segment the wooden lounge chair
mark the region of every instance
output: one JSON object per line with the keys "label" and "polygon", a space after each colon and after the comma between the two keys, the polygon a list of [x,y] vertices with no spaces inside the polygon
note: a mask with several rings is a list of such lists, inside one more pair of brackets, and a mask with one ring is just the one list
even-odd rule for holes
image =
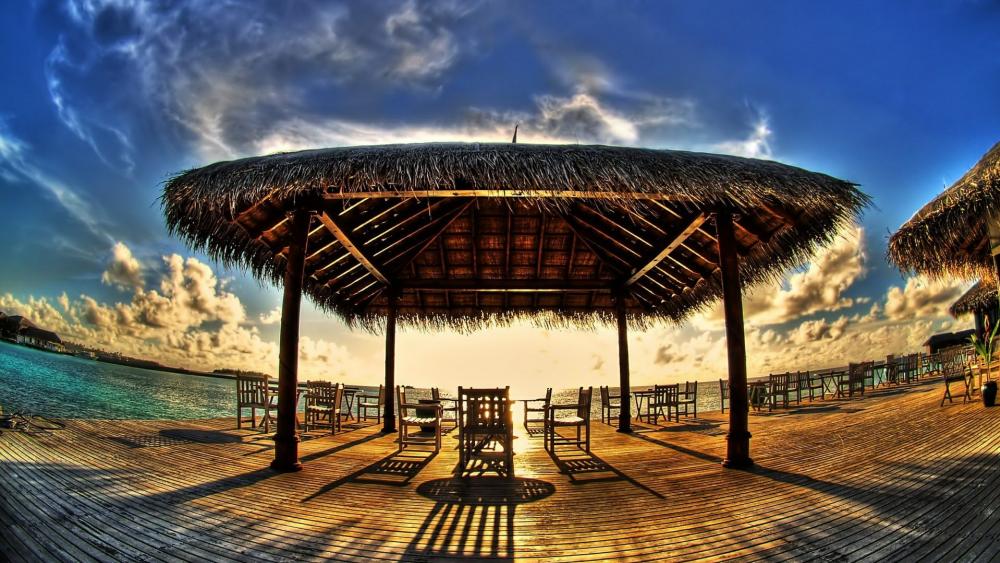
{"label": "wooden lounge chair", "polygon": [[243,412],[246,408],[251,410],[250,422],[252,428],[257,428],[257,408],[262,410],[262,425],[265,433],[269,432],[270,424],[269,408],[271,401],[267,375],[239,374],[237,378],[237,429],[241,428],[244,421]]}
{"label": "wooden lounge chair", "polygon": [[472,461],[478,460],[507,478],[514,478],[513,453],[513,426],[509,395],[509,387],[502,388],[480,389],[458,387],[459,422],[459,468],[464,472]]}
{"label": "wooden lounge chair", "polygon": [[546,410],[551,401],[552,392],[552,388],[547,388],[545,396],[541,398],[523,400],[524,405],[524,427],[530,436],[535,428],[528,426],[531,424],[543,425],[545,421],[545,416]]}
{"label": "wooden lounge chair", "polygon": [[668,422],[671,420],[672,416],[676,417],[676,421],[679,422],[679,416],[676,411],[679,391],[679,384],[672,384],[670,385],[654,385],[652,398],[651,396],[647,407],[647,413],[646,422],[650,424],[657,424],[659,417],[664,416]]}
{"label": "wooden lounge chair", "polygon": [[683,409],[685,417],[692,417],[697,418],[697,398],[698,382],[685,382],[683,389],[679,387],[676,405],[678,421],[679,422],[680,410]]}
{"label": "wooden lounge chair", "polygon": [[621,404],[622,398],[621,394],[615,395],[611,395],[609,386],[601,386],[600,388],[602,404],[602,422],[612,426],[612,411],[616,410],[621,411]]}
{"label": "wooden lounge chair", "polygon": [[[402,451],[407,447],[413,445],[425,445],[432,442],[435,454],[441,450],[442,420],[443,406],[439,403],[431,403],[408,402],[405,388],[397,385],[395,388],[397,403],[398,451]],[[418,427],[420,432],[424,432],[428,428],[433,427],[433,441],[424,435],[412,435],[409,430],[414,427]],[[429,411],[433,415],[427,415]]]}
{"label": "wooden lounge chair", "polygon": [[[544,445],[547,451],[554,453],[556,444],[582,447],[586,452],[590,453],[590,427],[592,392],[592,387],[579,387],[578,400],[576,404],[552,404],[547,406],[544,427]],[[575,438],[564,436],[558,433],[557,428],[575,428]],[[569,416],[558,416],[560,411],[570,411],[574,413]]]}
{"label": "wooden lounge chair", "polygon": [[356,397],[358,409],[358,421],[367,421],[370,417],[370,411],[375,410],[375,415],[376,423],[381,423],[382,409],[385,399],[385,390],[384,385],[380,385],[378,395],[367,393],[358,394]]}
{"label": "wooden lounge chair", "polygon": [[719,381],[719,391],[721,412],[725,414],[726,406],[730,399],[730,391],[729,382],[720,378]]}
{"label": "wooden lounge chair", "polygon": [[443,397],[440,392],[440,388],[434,387],[431,390],[433,400],[438,401],[441,406],[442,416],[442,423],[450,423],[454,426],[457,426],[458,414],[458,410],[457,399],[453,398]]}
{"label": "wooden lounge chair", "polygon": [[304,431],[308,432],[312,427],[329,427],[332,435],[341,430],[343,389],[343,385],[325,381],[307,381],[306,388],[304,420]]}

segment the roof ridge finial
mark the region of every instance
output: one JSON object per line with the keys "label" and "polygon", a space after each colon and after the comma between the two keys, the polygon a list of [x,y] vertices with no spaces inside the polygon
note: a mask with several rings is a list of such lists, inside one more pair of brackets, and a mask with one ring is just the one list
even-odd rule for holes
{"label": "roof ridge finial", "polygon": [[515,125],[515,127],[512,140],[512,144],[516,144],[517,142],[517,133],[519,125],[518,121]]}

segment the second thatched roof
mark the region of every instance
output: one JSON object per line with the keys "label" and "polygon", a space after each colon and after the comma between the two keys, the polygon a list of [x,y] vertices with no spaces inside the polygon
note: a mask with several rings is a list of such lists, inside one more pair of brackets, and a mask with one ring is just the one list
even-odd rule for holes
{"label": "second thatched roof", "polygon": [[957,318],[979,310],[996,310],[998,306],[998,298],[996,284],[991,281],[987,282],[979,281],[961,296],[950,306],[949,311],[951,315]]}
{"label": "second thatched roof", "polygon": [[250,269],[259,278],[280,283],[289,237],[287,212],[303,208],[316,214],[309,236],[304,292],[351,324],[377,330],[391,294],[398,295],[399,322],[424,326],[445,325],[467,330],[526,316],[546,325],[614,322],[614,294],[625,290],[629,321],[641,324],[654,319],[678,320],[722,295],[713,214],[721,209],[735,212],[742,277],[748,285],[778,278],[787,268],[800,265],[844,226],[855,221],[870,199],[851,183],[776,162],[710,154],[604,146],[499,144],[398,145],[321,149],[217,163],[180,174],[166,183],[162,200],[169,228],[193,246],[229,265]]}
{"label": "second thatched roof", "polygon": [[933,277],[949,276],[970,279],[978,278],[995,280],[996,276],[990,252],[987,222],[989,217],[1000,216],[1000,142],[998,142],[965,175],[918,211],[891,236],[888,249],[890,260],[904,271],[927,274]]}

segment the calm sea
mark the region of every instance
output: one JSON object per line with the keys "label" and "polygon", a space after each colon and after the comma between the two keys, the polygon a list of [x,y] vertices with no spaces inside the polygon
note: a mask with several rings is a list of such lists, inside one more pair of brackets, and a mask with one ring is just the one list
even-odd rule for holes
{"label": "calm sea", "polygon": [[[185,419],[233,417],[235,408],[235,381],[231,380],[155,371],[44,352],[0,341],[0,404],[5,412],[27,412],[58,418],[157,419]],[[700,383],[698,396],[699,410],[718,410],[718,381]],[[576,401],[576,390],[559,390],[555,395],[555,402],[568,403]],[[600,391],[595,387],[593,405],[595,418],[600,411]],[[415,390],[412,398],[423,398],[428,394],[422,390]],[[516,389],[512,389],[513,398],[521,398]]]}

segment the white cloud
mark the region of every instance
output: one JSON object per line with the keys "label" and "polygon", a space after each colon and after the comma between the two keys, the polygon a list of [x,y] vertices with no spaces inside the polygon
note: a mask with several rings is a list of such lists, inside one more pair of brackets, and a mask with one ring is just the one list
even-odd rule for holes
{"label": "white cloud", "polygon": [[966,281],[945,279],[939,280],[932,280],[922,276],[914,276],[907,279],[904,287],[892,286],[888,289],[884,310],[885,316],[893,320],[905,320],[923,318],[943,317],[947,315],[948,307],[969,288],[970,284]]}
{"label": "white cloud", "polygon": [[722,153],[751,158],[769,159],[773,156],[770,144],[773,135],[773,131],[770,126],[769,116],[765,113],[759,111],[748,135],[745,139],[723,141],[711,146],[714,151]]}
{"label": "white cloud", "polygon": [[260,324],[265,325],[269,325],[276,324],[280,321],[282,313],[281,307],[277,306],[272,310],[266,313],[260,315],[259,320]]}
{"label": "white cloud", "polygon": [[140,288],[144,286],[141,264],[132,254],[131,250],[121,242],[116,242],[112,248],[112,256],[107,269],[103,273],[101,279],[104,284],[116,286],[121,289],[129,289]]}

